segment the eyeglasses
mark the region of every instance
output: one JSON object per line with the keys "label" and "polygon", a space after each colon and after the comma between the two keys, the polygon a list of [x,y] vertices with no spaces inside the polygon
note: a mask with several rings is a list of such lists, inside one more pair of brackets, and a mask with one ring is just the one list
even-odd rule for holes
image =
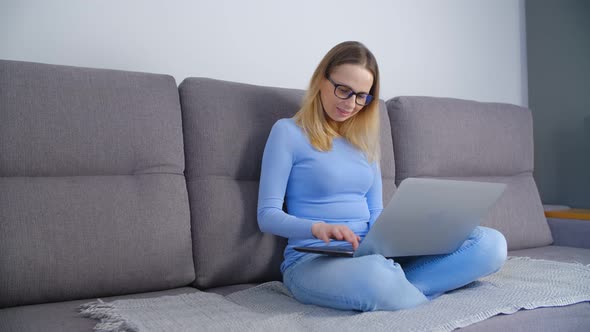
{"label": "eyeglasses", "polygon": [[355,94],[355,103],[360,106],[365,106],[371,103],[373,96],[365,93],[356,92],[349,87],[345,85],[335,83],[330,77],[326,77],[329,82],[334,86],[334,92],[335,96],[339,98],[344,100],[348,99]]}

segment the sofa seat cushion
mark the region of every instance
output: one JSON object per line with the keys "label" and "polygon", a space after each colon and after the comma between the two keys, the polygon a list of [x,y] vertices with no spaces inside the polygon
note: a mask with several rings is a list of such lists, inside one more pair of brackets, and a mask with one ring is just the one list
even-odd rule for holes
{"label": "sofa seat cushion", "polygon": [[240,284],[227,286],[217,287],[211,288],[204,291],[214,293],[224,296],[228,295],[232,293],[248,289],[255,286],[259,285],[261,284],[253,283],[249,283],[245,284]]}
{"label": "sofa seat cushion", "polygon": [[[568,306],[548,308],[540,308],[532,310],[523,310],[511,315],[499,315],[461,329],[467,331],[486,331],[511,330],[517,325],[520,331],[581,331],[590,329],[590,306],[588,302]],[[0,310],[0,331],[40,331],[91,331],[97,321],[81,317],[76,313],[79,305],[93,300],[93,299],[17,307]],[[590,263],[590,249],[582,249],[570,247],[549,246],[509,252],[511,256],[524,256],[539,259],[547,259],[571,262]],[[122,299],[141,298],[183,294],[195,292],[194,288],[185,287],[167,291],[137,294],[107,298],[103,298],[104,302]],[[242,284],[209,289],[207,291],[225,295],[251,287],[257,284]]]}
{"label": "sofa seat cushion", "polygon": [[498,315],[461,329],[460,332],[486,332],[509,331],[551,332],[558,331],[590,331],[590,302],[583,302],[572,305],[560,307],[539,308],[532,310],[521,310],[516,313],[509,315]]}
{"label": "sofa seat cushion", "polygon": [[[546,331],[586,331],[590,330],[590,303],[586,302],[576,304],[562,307],[540,308],[532,310],[523,310],[511,315],[499,315],[469,326],[460,331],[476,331],[480,332],[511,331],[517,329],[520,331],[537,331],[541,332]],[[517,250],[509,252],[509,256],[519,256],[528,257],[536,259],[543,259],[586,264],[590,264],[590,249],[554,246],[545,246],[536,248]]]}
{"label": "sofa seat cushion", "polygon": [[590,249],[560,246],[546,246],[542,247],[510,251],[509,256],[517,256],[528,257],[536,259],[542,259],[575,263],[581,263],[586,265],[590,264]]}
{"label": "sofa seat cushion", "polygon": [[[523,310],[511,315],[498,315],[461,329],[461,331],[476,331],[480,332],[511,331],[516,328],[520,331],[579,331],[590,330],[590,303],[585,302],[562,307],[539,308],[532,310]],[[586,249],[570,247],[548,246],[535,248],[511,251],[508,255],[517,256],[530,257],[536,259],[544,259],[575,263],[590,264],[590,249]],[[256,285],[254,284],[242,284],[237,285],[208,289],[207,291],[223,295],[227,295],[233,292],[243,290]]]}
{"label": "sofa seat cushion", "polygon": [[[48,332],[79,331],[92,331],[97,322],[96,320],[82,317],[78,312],[78,307],[82,304],[94,301],[96,300],[92,298],[88,299],[62,302],[32,305],[8,308],[0,310],[0,331],[10,331],[31,332],[44,331]],[[176,295],[194,293],[197,289],[190,287],[183,287],[164,291],[133,294],[131,295],[102,298],[105,302],[123,299],[133,299]]]}

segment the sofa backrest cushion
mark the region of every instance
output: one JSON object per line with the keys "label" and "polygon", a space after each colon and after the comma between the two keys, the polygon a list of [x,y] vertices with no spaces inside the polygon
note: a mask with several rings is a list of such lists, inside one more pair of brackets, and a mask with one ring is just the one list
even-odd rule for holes
{"label": "sofa backrest cushion", "polygon": [[12,61],[0,61],[0,307],[116,295],[173,288],[190,284],[194,278],[190,230],[190,218],[185,180],[181,117],[177,88],[171,76],[62,66]]}
{"label": "sofa backrest cushion", "polygon": [[[201,289],[235,284],[261,282],[281,279],[279,266],[282,261],[285,239],[260,232],[256,214],[261,160],[267,138],[274,123],[279,119],[292,117],[298,110],[304,91],[272,87],[266,87],[202,78],[187,78],[179,86],[182,109],[185,142],[186,176],[190,202],[196,279],[194,285]],[[382,103],[383,147],[382,169],[385,196],[390,197],[394,189],[394,164],[390,130],[384,103]]]}
{"label": "sofa backrest cushion", "polygon": [[396,158],[396,179],[398,183],[409,177],[425,177],[497,182],[507,183],[507,189],[482,224],[497,229],[503,233],[507,239],[509,249],[519,249],[547,245],[553,242],[533,176],[533,138],[531,110],[514,105],[498,103],[484,103],[473,101],[446,98],[424,97],[398,97],[387,101]]}

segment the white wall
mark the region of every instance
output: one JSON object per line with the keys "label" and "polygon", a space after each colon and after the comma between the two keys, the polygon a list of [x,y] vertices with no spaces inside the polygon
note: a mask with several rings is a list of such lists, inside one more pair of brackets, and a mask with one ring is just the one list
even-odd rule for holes
{"label": "white wall", "polygon": [[358,40],[366,44],[377,57],[382,74],[382,99],[402,95],[419,95],[442,96],[527,105],[526,59],[523,0],[390,0],[303,0],[291,1],[269,0],[234,1],[226,0],[195,1],[183,0],[100,0],[93,1],[77,0],[1,0],[0,5],[0,58],[5,59],[172,74],[179,84],[187,76],[201,76],[248,83],[305,89],[316,64],[333,45],[345,40]]}

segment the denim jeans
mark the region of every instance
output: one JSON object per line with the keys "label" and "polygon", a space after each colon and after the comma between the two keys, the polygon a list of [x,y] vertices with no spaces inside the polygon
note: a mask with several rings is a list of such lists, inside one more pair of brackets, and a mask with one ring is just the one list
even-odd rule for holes
{"label": "denim jeans", "polygon": [[284,283],[299,302],[345,310],[371,311],[378,310],[396,310],[414,307],[430,300],[446,292],[463,286],[477,279],[495,272],[500,269],[506,259],[507,253],[506,239],[499,231],[485,227],[477,227],[463,244],[455,252],[443,255],[421,256],[410,258],[403,258],[397,261],[378,255],[371,255],[353,258],[333,257],[314,254],[308,254],[285,270],[283,275]]}

